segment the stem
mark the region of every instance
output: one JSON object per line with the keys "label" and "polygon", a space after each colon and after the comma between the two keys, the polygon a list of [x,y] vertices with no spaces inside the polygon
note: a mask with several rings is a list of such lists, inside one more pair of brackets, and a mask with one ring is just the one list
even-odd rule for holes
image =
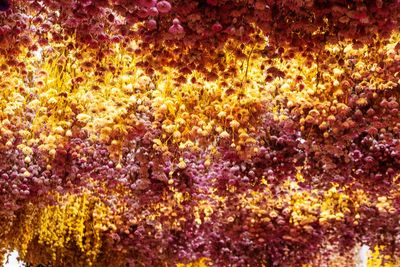
{"label": "stem", "polygon": [[250,60],[253,52],[255,48],[256,44],[254,44],[247,58],[246,65],[246,69],[245,74],[241,82],[241,87],[243,87],[243,82],[247,79],[248,71],[250,63]]}

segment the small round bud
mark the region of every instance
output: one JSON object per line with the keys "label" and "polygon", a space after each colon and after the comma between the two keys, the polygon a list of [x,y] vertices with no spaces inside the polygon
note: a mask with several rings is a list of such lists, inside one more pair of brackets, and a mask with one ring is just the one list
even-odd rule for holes
{"label": "small round bud", "polygon": [[180,23],[179,19],[175,18],[173,21],[173,25],[179,25]]}

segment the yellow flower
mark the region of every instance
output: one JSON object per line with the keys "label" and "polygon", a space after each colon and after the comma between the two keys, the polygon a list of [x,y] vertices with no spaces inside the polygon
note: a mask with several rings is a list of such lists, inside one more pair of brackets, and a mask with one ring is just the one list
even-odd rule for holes
{"label": "yellow flower", "polygon": [[230,126],[233,128],[237,128],[241,125],[240,124],[238,121],[234,120],[233,119],[230,123]]}
{"label": "yellow flower", "polygon": [[228,138],[230,136],[229,133],[228,133],[225,131],[222,132],[218,135],[222,138]]}
{"label": "yellow flower", "polygon": [[89,115],[82,113],[80,114],[78,114],[76,118],[77,118],[78,121],[84,123],[88,123],[90,121],[91,117]]}
{"label": "yellow flower", "polygon": [[185,162],[181,157],[180,160],[178,164],[178,167],[181,169],[185,169],[187,165],[186,164]]}

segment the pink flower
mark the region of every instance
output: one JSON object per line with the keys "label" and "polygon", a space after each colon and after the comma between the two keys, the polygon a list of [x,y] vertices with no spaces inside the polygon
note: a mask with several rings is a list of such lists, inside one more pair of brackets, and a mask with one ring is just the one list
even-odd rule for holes
{"label": "pink flower", "polygon": [[158,16],[159,12],[157,8],[155,7],[151,7],[148,11],[148,15],[154,17]]}
{"label": "pink flower", "polygon": [[147,29],[152,30],[156,29],[157,27],[157,22],[153,19],[151,19],[147,21],[146,25]]}
{"label": "pink flower", "polygon": [[172,8],[170,3],[167,1],[162,1],[158,2],[156,6],[157,6],[158,11],[161,13],[166,13],[170,12],[171,8]]}
{"label": "pink flower", "polygon": [[223,29],[222,25],[218,22],[214,23],[212,26],[212,30],[215,32],[219,32]]}
{"label": "pink flower", "polygon": [[169,33],[173,34],[174,35],[179,35],[184,33],[184,29],[181,25],[179,20],[176,17],[173,21],[173,25],[169,28]]}

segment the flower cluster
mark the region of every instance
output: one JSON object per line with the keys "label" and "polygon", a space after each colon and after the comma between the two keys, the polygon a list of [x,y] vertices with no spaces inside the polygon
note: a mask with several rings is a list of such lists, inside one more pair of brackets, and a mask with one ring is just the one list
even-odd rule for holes
{"label": "flower cluster", "polygon": [[[183,72],[195,70],[214,73],[213,68],[222,69],[220,55],[225,52],[224,45],[228,40],[235,40],[249,45],[262,44],[268,35],[271,46],[263,52],[269,55],[277,55],[278,48],[283,45],[292,47],[299,52],[306,50],[317,51],[327,43],[335,43],[345,40],[354,40],[354,45],[359,46],[365,43],[372,43],[375,38],[388,38],[392,31],[399,28],[400,7],[397,1],[374,1],[370,2],[337,0],[333,2],[296,0],[287,1],[267,0],[236,1],[228,0],[187,1],[175,0],[139,0],[135,1],[121,0],[96,0],[74,1],[52,0],[4,0],[0,7],[0,17],[2,24],[0,30],[1,54],[11,56],[11,62],[23,47],[30,47],[31,51],[37,50],[40,45],[46,45],[49,41],[65,42],[65,35],[74,35],[77,39],[76,46],[105,47],[112,43],[126,42],[134,38],[140,41],[137,52],[148,56],[145,62],[153,67],[175,66]],[[238,48],[235,53],[243,55]]]}

